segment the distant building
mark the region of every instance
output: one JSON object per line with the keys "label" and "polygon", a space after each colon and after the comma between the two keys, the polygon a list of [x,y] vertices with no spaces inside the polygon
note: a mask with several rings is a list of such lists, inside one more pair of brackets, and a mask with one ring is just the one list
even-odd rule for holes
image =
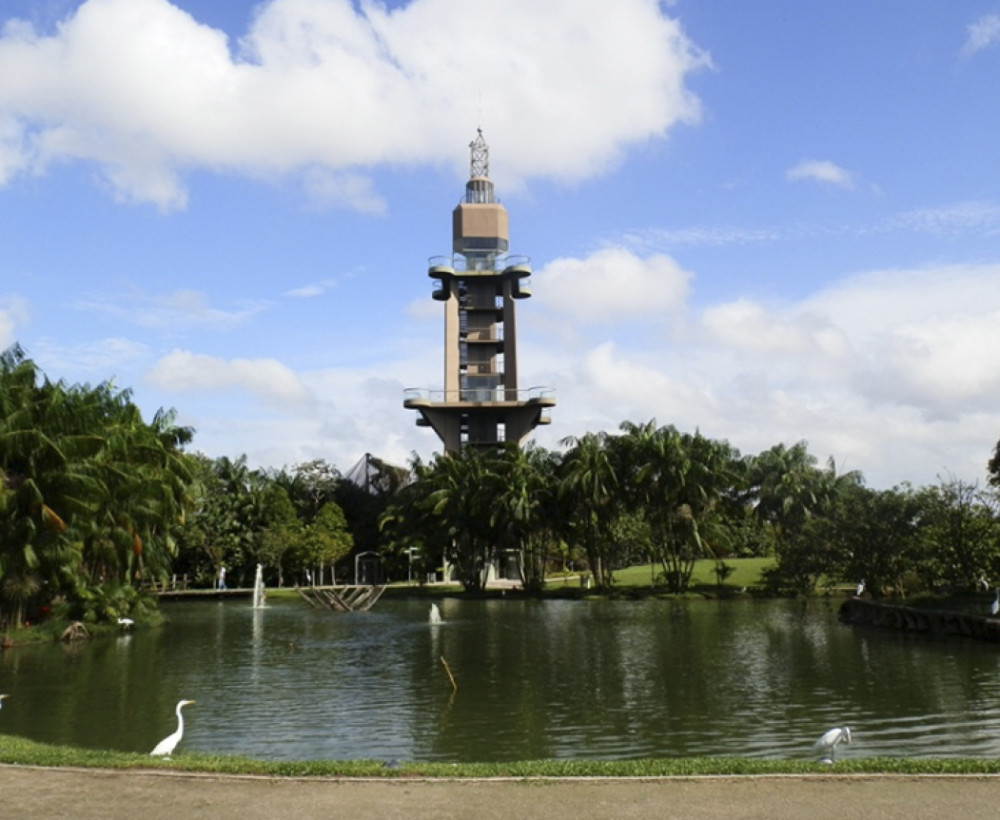
{"label": "distant building", "polygon": [[531,296],[529,258],[508,255],[508,213],[495,198],[493,184],[489,177],[489,149],[480,130],[471,145],[471,170],[464,197],[453,212],[453,255],[431,258],[428,274],[436,283],[432,298],[444,303],[444,389],[407,389],[403,406],[418,411],[417,426],[430,426],[443,442],[445,452],[454,452],[467,446],[486,449],[508,440],[521,444],[537,425],[550,423],[545,411],[556,404],[550,390],[543,388],[518,389],[518,376],[515,304]]}

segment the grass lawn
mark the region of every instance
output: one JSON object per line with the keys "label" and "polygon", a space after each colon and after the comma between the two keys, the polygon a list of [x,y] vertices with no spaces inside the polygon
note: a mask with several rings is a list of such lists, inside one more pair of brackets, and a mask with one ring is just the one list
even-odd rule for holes
{"label": "grass lawn", "polygon": [[[725,564],[733,569],[720,587],[715,572],[716,562],[708,559],[696,561],[690,585],[690,592],[694,594],[715,595],[728,595],[739,594],[744,588],[751,589],[762,586],[762,572],[776,563],[773,557],[760,558],[736,558],[726,559]],[[663,572],[660,565],[641,564],[614,571],[614,590],[625,593],[632,591],[639,593],[653,588],[656,577]],[[462,594],[462,587],[458,584],[409,585],[404,583],[388,585],[387,594],[391,598],[397,595],[434,597]],[[581,593],[579,572],[548,575],[542,595],[550,594],[558,596],[571,592]],[[282,594],[295,594],[290,590]]]}
{"label": "grass lawn", "polygon": [[270,762],[234,756],[179,752],[167,760],[144,754],[48,745],[9,735],[0,735],[0,764],[56,767],[67,766],[118,769],[162,769],[223,774],[250,774],[279,777],[338,776],[386,778],[411,777],[540,777],[545,778],[604,777],[842,773],[945,774],[1000,774],[1000,759],[934,759],[878,758],[840,760],[831,766],[807,760],[773,760],[733,757],[616,760],[545,760],[493,763],[430,763],[404,762],[388,765],[381,761],[298,761]]}
{"label": "grass lawn", "polygon": [[[733,592],[762,585],[761,574],[764,569],[774,566],[774,558],[733,558],[724,560],[726,565],[734,569],[723,583],[721,589],[726,592]],[[662,568],[658,565],[651,566],[647,564],[614,571],[615,588],[650,588],[652,578],[662,572]],[[691,590],[699,592],[716,592],[720,590],[715,572],[716,562],[707,559],[696,561],[691,581]]]}

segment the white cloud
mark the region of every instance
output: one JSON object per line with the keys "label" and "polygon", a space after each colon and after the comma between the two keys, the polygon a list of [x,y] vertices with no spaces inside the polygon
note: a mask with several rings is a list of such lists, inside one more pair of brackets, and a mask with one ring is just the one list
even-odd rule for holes
{"label": "white cloud", "polygon": [[293,289],[285,291],[283,295],[298,298],[311,298],[321,295],[327,291],[327,285],[316,283],[303,286]]}
{"label": "white cloud", "polygon": [[153,203],[166,210],[185,207],[187,193],[182,176],[189,169],[204,168],[264,177],[301,170],[307,194],[315,203],[379,212],[385,207],[366,175],[376,164],[453,163],[454,132],[440,123],[484,125],[497,158],[492,173],[510,190],[533,176],[574,180],[607,170],[629,145],[665,135],[675,124],[698,120],[699,102],[684,85],[689,73],[709,63],[659,5],[645,0],[621,0],[612,6],[601,0],[479,0],[473,8],[460,0],[417,0],[391,11],[375,3],[352,4],[349,0],[272,0],[260,5],[245,37],[237,43],[164,0],[86,0],[48,35],[23,22],[8,23],[0,36],[0,182],[26,170],[43,171],[58,162],[81,160],[94,163],[119,200]]}
{"label": "white cloud", "polygon": [[[750,372],[758,371],[767,383],[807,399],[838,394],[874,413],[913,413],[929,422],[946,418],[953,421],[1000,406],[1000,307],[1000,266],[879,271],[847,279],[797,304],[775,309],[745,301],[708,308],[701,319],[711,342],[722,347],[734,365]],[[829,406],[830,422],[849,428],[851,420],[834,416],[835,407]]]}
{"label": "white cloud", "polygon": [[174,350],[159,360],[146,375],[146,381],[161,390],[179,392],[194,391],[205,392],[241,389],[259,397],[273,405],[290,410],[300,409],[312,403],[312,394],[292,370],[274,359],[224,359],[182,350]]}
{"label": "white cloud", "polygon": [[808,180],[843,188],[848,189],[854,188],[854,181],[850,173],[829,160],[803,160],[791,168],[786,173],[786,177],[791,181]]}
{"label": "white cloud", "polygon": [[79,374],[82,378],[103,381],[120,375],[126,370],[142,362],[150,354],[147,345],[127,338],[114,337],[67,346],[46,338],[33,346],[30,355],[36,359],[46,373],[55,374],[70,372]]}
{"label": "white cloud", "polygon": [[867,236],[875,234],[889,234],[902,231],[930,235],[937,237],[992,236],[1000,235],[1000,206],[988,200],[971,200],[955,202],[938,207],[909,210],[896,212],[874,223],[843,224],[835,227],[803,223],[775,227],[707,226],[692,226],[683,228],[634,230],[624,234],[618,240],[621,244],[639,252],[662,250],[674,250],[680,246],[709,247],[773,243],[785,240],[799,240],[816,236],[825,237],[841,234],[847,236]]}
{"label": "white cloud", "polygon": [[300,298],[311,298],[323,295],[337,287],[337,280],[331,278],[311,283],[285,291],[283,295],[287,297]]}
{"label": "white cloud", "polygon": [[424,297],[410,302],[405,309],[407,315],[421,323],[437,320],[442,321],[444,310],[443,303]]}
{"label": "white cloud", "polygon": [[[532,380],[558,389],[552,428],[541,428],[536,438],[547,446],[556,446],[561,437],[598,429],[615,430],[621,421],[656,421],[730,441],[744,452],[757,452],[779,442],[808,441],[812,452],[822,459],[833,456],[841,469],[860,469],[875,487],[906,481],[934,484],[938,474],[950,472],[972,481],[982,477],[986,460],[1000,432],[1000,264],[877,271],[844,279],[796,303],[770,305],[745,299],[716,304],[676,321],[682,330],[665,342],[653,329],[627,344],[611,342],[608,334],[588,333],[585,346],[576,337],[564,346],[551,336],[535,351],[522,339],[521,371],[536,367]],[[522,323],[534,335],[546,333],[538,318]]]}
{"label": "white cloud", "polygon": [[21,297],[11,296],[0,299],[0,351],[4,350],[14,344],[17,340],[17,327],[27,321],[27,303]]}
{"label": "white cloud", "polygon": [[551,262],[537,273],[544,284],[548,309],[578,321],[607,324],[625,319],[661,317],[682,308],[687,293],[690,276],[669,256],[658,254],[643,258],[625,249],[607,248],[596,252],[586,259],[561,258]]}
{"label": "white cloud", "polygon": [[783,232],[772,228],[747,228],[731,226],[723,227],[694,226],[686,228],[670,229],[656,229],[631,233],[623,238],[626,245],[638,248],[689,246],[702,247],[712,247],[766,243],[775,241],[783,237]]}
{"label": "white cloud", "polygon": [[299,298],[310,298],[320,296],[338,288],[343,283],[351,280],[365,273],[365,267],[361,265],[345,271],[338,272],[336,276],[326,277],[285,291],[281,294],[286,297]]}
{"label": "white cloud", "polygon": [[0,186],[6,185],[13,177],[27,169],[29,165],[26,155],[24,128],[14,117],[0,115]]}
{"label": "white cloud", "polygon": [[968,37],[961,51],[964,56],[969,57],[984,49],[1000,42],[1000,15],[990,14],[982,17],[973,23],[967,26]]}
{"label": "white cloud", "polygon": [[163,329],[204,328],[229,329],[245,323],[268,307],[267,303],[258,301],[244,301],[232,310],[210,306],[207,295],[199,291],[185,289],[166,294],[150,296],[133,292],[111,299],[95,298],[77,305],[81,310],[95,310],[112,315],[141,327]]}
{"label": "white cloud", "polygon": [[823,303],[832,320],[851,337],[857,354],[851,377],[861,395],[880,404],[889,402],[914,407],[924,418],[959,417],[1000,407],[1000,294],[1000,265],[984,265],[884,271],[848,279],[811,300],[812,305]]}
{"label": "white cloud", "polygon": [[730,346],[740,350],[760,354],[787,356],[799,359],[811,356],[840,356],[846,352],[847,344],[843,334],[822,317],[805,313],[790,315],[775,315],[760,305],[747,300],[710,307],[703,312],[702,321],[708,340],[723,346]]}
{"label": "white cloud", "polygon": [[181,370],[180,377],[156,385],[172,391],[186,385],[184,373],[205,360],[216,377],[210,386],[192,385],[196,390],[175,404],[183,409],[179,422],[196,428],[196,447],[210,441],[212,455],[246,453],[251,464],[275,468],[322,457],[345,471],[367,451],[398,465],[405,465],[414,451],[425,454],[440,449],[432,432],[416,426],[416,414],[403,408],[403,391],[409,379],[426,368],[428,360],[424,347],[417,353],[404,346],[409,358],[382,362],[377,378],[366,368],[330,368],[285,375],[285,380],[294,379],[308,391],[309,402],[269,401],[265,407],[245,406],[225,416],[213,410],[213,392],[236,386],[233,382],[247,373],[246,367],[233,374],[229,362],[188,353],[172,355],[171,370]]}
{"label": "white cloud", "polygon": [[1000,232],[1000,207],[991,201],[975,201],[957,202],[943,207],[913,210],[896,214],[888,220],[884,228],[888,230],[905,229],[936,235],[961,235],[969,233],[984,233],[991,236]]}
{"label": "white cloud", "polygon": [[630,349],[604,341],[585,353],[580,362],[581,384],[588,392],[593,391],[610,399],[617,412],[614,419],[615,426],[623,421],[642,421],[659,416],[662,424],[671,421],[669,407],[686,406],[704,418],[714,415],[715,398],[709,386],[686,371],[663,367],[659,357],[638,354],[634,348]]}
{"label": "white cloud", "polygon": [[0,309],[0,350],[4,350],[12,345],[16,340],[14,331],[15,323],[7,311]]}
{"label": "white cloud", "polygon": [[373,183],[370,179],[359,174],[347,173],[333,173],[321,168],[311,168],[303,176],[303,187],[307,197],[312,206],[319,209],[342,208],[354,210],[365,213],[382,214],[387,210],[386,201],[375,191]]}

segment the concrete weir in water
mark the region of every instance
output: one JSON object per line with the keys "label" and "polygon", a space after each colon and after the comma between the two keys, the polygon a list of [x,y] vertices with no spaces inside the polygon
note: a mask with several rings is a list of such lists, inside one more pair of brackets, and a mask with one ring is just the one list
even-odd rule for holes
{"label": "concrete weir in water", "polygon": [[857,626],[870,626],[943,636],[961,636],[1000,644],[1000,619],[988,616],[940,610],[934,610],[888,604],[856,598],[852,598],[842,604],[839,611],[840,621]]}
{"label": "concrete weir in water", "polygon": [[367,611],[374,605],[385,590],[386,586],[356,585],[336,587],[296,587],[297,593],[314,608],[325,608],[333,611],[348,612]]}

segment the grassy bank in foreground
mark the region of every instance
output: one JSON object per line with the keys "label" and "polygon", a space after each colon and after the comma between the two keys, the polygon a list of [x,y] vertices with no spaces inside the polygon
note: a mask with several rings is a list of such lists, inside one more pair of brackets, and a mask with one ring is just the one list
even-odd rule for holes
{"label": "grassy bank in foreground", "polygon": [[769,760],[733,757],[625,760],[621,761],[551,760],[493,763],[403,763],[386,764],[380,761],[316,761],[270,762],[232,756],[179,753],[169,761],[142,754],[46,745],[15,737],[0,735],[0,764],[66,767],[126,769],[167,769],[187,772],[281,777],[464,778],[509,777],[517,778],[638,777],[838,773],[842,774],[973,775],[1000,774],[1000,759],[940,759],[872,758],[839,761],[831,766],[804,760]]}

